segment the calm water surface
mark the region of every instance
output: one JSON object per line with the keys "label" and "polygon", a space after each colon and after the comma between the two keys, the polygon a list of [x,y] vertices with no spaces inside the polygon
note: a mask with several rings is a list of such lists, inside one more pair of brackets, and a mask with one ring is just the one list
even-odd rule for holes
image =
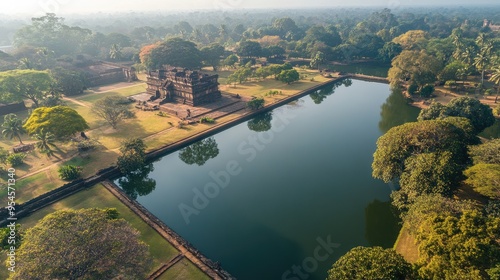
{"label": "calm water surface", "polygon": [[[389,85],[353,80],[351,84],[329,87],[253,120],[238,125],[180,151],[168,155],[153,164],[154,169],[143,185],[136,183],[124,187],[133,195],[138,195],[138,201],[202,252],[239,279],[300,279],[307,276],[311,279],[324,279],[333,262],[354,246],[375,246],[392,247],[399,229],[388,203],[391,186],[371,178],[371,164],[377,138],[392,126],[415,120],[419,110],[405,104],[399,93],[390,94]],[[152,191],[152,179],[157,182]]]}

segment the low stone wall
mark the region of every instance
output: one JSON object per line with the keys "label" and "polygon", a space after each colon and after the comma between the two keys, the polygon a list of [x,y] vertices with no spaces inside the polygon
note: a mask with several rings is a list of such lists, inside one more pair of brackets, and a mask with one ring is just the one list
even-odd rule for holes
{"label": "low stone wall", "polygon": [[24,102],[18,102],[20,103],[16,103],[4,104],[0,103],[0,115],[5,115],[18,112],[21,111],[26,110],[26,108]]}
{"label": "low stone wall", "polygon": [[[15,206],[15,217],[18,219],[25,217],[38,210],[56,202],[80,191],[91,187],[109,178],[120,176],[120,171],[115,166],[100,170],[95,176],[84,179],[79,179],[66,184],[60,187],[21,204]],[[0,208],[0,226],[4,226],[8,224],[7,218],[10,217],[6,208]]]}
{"label": "low stone wall", "polygon": [[112,182],[107,180],[107,181],[102,182],[105,187],[123,203],[151,227],[154,229],[175,247],[182,254],[213,279],[236,279],[224,270],[216,263],[205,256],[158,218],[136,201],[131,199],[123,193],[121,189]]}

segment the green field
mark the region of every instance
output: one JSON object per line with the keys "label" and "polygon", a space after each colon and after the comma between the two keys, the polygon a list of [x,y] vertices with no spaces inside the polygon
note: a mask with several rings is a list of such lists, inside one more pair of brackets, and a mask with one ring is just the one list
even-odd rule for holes
{"label": "green field", "polygon": [[[153,229],[134,213],[126,206],[120,202],[117,198],[101,185],[99,184],[87,190],[81,191],[78,193],[40,210],[28,217],[21,219],[19,222],[24,229],[34,226],[37,222],[48,214],[58,210],[69,209],[96,208],[116,208],[119,212],[121,217],[128,221],[133,227],[140,231],[142,240],[149,245],[150,253],[154,259],[153,266],[155,270],[162,264],[167,262],[175,257],[179,253],[176,249]],[[190,263],[185,268],[180,266],[178,267],[174,266],[173,275],[178,275],[182,278],[168,278],[171,279],[209,279],[196,267]],[[0,273],[0,279],[6,279],[2,277]]]}

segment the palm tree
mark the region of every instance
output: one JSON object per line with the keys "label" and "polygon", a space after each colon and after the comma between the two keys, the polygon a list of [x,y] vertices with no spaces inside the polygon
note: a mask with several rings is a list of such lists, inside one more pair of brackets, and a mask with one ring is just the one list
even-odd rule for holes
{"label": "palm tree", "polygon": [[53,155],[53,151],[54,152],[51,147],[56,148],[56,147],[55,143],[56,139],[55,135],[48,131],[44,131],[43,127],[38,134],[34,134],[34,138],[39,141],[36,143],[36,147],[43,153],[46,153],[49,157]]}
{"label": "palm tree", "polygon": [[21,69],[27,69],[29,70],[34,68],[33,64],[29,58],[25,57],[24,57],[19,60],[19,64],[18,68]]}
{"label": "palm tree", "polygon": [[110,49],[109,55],[111,59],[117,61],[122,59],[123,55],[121,51],[121,49],[117,44],[113,44]]}
{"label": "palm tree", "polygon": [[21,135],[25,133],[25,131],[23,127],[22,126],[22,121],[16,117],[18,116],[14,114],[8,114],[4,116],[4,121],[2,125],[2,135],[11,139],[15,137],[19,140],[21,145],[23,145],[22,138],[21,140]]}
{"label": "palm tree", "polygon": [[490,81],[491,81],[497,85],[497,92],[496,97],[494,102],[497,103],[498,98],[500,93],[500,64],[498,65],[496,65],[492,70],[493,72],[491,78],[490,76]]}
{"label": "palm tree", "polygon": [[473,65],[479,70],[481,71],[481,87],[483,86],[484,82],[484,73],[490,62],[491,53],[492,45],[490,44],[485,44],[480,50],[475,57]]}

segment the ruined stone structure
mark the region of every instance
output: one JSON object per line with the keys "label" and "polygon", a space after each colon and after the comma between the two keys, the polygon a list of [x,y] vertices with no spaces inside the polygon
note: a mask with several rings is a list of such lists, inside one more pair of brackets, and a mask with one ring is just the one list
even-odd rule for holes
{"label": "ruined stone structure", "polygon": [[485,19],[484,19],[483,23],[483,27],[489,27],[492,31],[496,32],[500,31],[500,25],[493,25],[489,20]]}
{"label": "ruined stone structure", "polygon": [[161,100],[160,104],[168,102],[175,102],[192,106],[197,106],[202,104],[216,101],[221,97],[221,93],[218,88],[218,75],[210,75],[186,69],[169,68],[155,71],[150,71],[147,77],[147,93],[153,96],[153,99],[157,100]]}
{"label": "ruined stone structure", "polygon": [[119,64],[108,62],[100,61],[92,64],[82,69],[89,74],[88,79],[90,86],[98,86],[121,82],[131,82],[137,80],[137,77],[134,68],[126,66]]}

